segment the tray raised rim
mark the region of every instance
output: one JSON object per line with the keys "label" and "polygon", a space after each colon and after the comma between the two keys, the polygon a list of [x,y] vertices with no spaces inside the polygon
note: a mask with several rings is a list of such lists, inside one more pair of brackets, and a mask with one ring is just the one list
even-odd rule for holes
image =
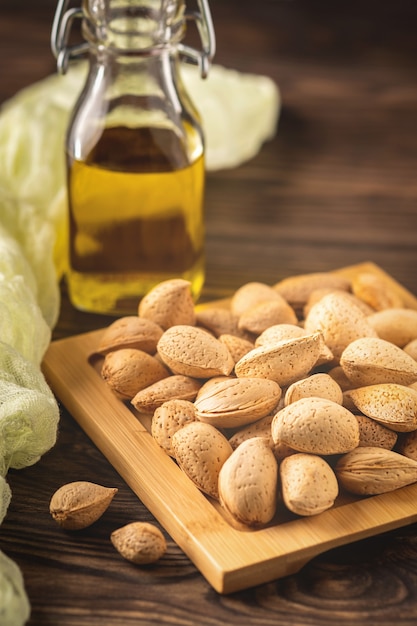
{"label": "tray raised rim", "polygon": [[[213,505],[193,484],[154,440],[146,428],[130,409],[113,394],[90,363],[90,357],[94,352],[102,329],[51,342],[42,364],[45,377],[53,392],[134,492],[191,560],[218,593],[226,594],[271,581],[295,572],[315,556],[329,549],[406,525],[417,520],[417,483],[386,494],[357,500],[333,508],[317,516],[296,519],[258,530],[244,531],[229,524]],[[385,278],[406,296],[406,305],[417,309],[417,299],[377,266],[371,262],[340,269],[336,271],[351,277],[361,271],[371,271]]]}

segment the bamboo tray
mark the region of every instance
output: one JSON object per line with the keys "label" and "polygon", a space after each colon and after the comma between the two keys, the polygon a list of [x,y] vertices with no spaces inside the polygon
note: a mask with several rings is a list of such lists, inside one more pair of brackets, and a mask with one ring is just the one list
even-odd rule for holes
{"label": "bamboo tray", "polygon": [[[339,499],[335,507],[317,516],[302,518],[289,515],[260,530],[242,529],[229,522],[220,511],[218,506],[203,495],[153,439],[149,432],[149,420],[144,419],[115,397],[100,377],[92,359],[102,329],[51,343],[44,360],[43,369],[47,380],[55,394],[138,497],[192,561],[217,592],[226,594],[270,581],[296,572],[313,557],[330,549],[415,522],[417,518],[417,483],[387,494],[359,499]],[[417,309],[417,299],[377,266],[370,262],[336,270],[350,278],[363,271],[376,273],[401,293],[407,306]]]}

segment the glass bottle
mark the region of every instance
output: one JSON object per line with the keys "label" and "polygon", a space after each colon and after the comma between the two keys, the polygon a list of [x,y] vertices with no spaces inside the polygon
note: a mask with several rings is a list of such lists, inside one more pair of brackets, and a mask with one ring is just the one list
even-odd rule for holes
{"label": "glass bottle", "polygon": [[[63,0],[58,5],[52,33],[52,45],[60,71],[65,72],[69,61],[88,51],[89,69],[86,82],[73,111],[67,133],[66,145],[69,222],[69,252],[67,278],[70,298],[75,307],[85,311],[123,315],[136,312],[140,298],[159,281],[175,277],[189,280],[196,300],[204,283],[204,139],[198,114],[184,88],[179,71],[180,54],[199,64],[203,78],[207,74],[208,64],[214,52],[214,36],[207,4],[200,0],[201,13],[186,14],[185,0],[83,0],[82,9],[63,11],[68,3]],[[186,19],[196,15],[204,50],[199,52],[181,43],[184,36]],[[81,17],[84,42],[71,48],[67,43],[73,19]]]}

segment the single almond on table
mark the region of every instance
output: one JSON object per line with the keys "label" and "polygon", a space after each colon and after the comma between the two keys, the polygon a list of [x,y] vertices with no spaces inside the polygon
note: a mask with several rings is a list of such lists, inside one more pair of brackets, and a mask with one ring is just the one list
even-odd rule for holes
{"label": "single almond on table", "polygon": [[174,399],[181,399],[193,401],[196,397],[202,383],[195,379],[187,376],[179,375],[172,375],[147,387],[139,392],[132,398],[131,403],[138,412],[148,413],[152,413],[166,401]]}
{"label": "single almond on table", "polygon": [[175,325],[184,324],[195,325],[196,321],[196,316],[193,298],[191,292],[191,282],[181,279],[169,279],[158,284],[145,295],[140,302],[138,308],[138,314],[140,318],[144,318],[152,321],[159,325],[163,330]]}
{"label": "single almond on table", "polygon": [[330,400],[339,404],[343,404],[343,393],[341,388],[337,382],[332,377],[325,373],[317,373],[295,382],[288,387],[285,393],[284,400],[285,406],[302,398],[311,397],[318,397]]}
{"label": "single almond on table", "polygon": [[282,393],[278,384],[271,380],[259,378],[230,378],[221,380],[214,384],[210,381],[201,387],[194,403],[198,420],[208,423],[220,428],[231,428],[245,425],[254,422],[270,413],[276,408]]}
{"label": "single almond on table", "polygon": [[403,350],[394,344],[381,338],[369,337],[364,337],[354,341],[347,346],[340,357],[340,364],[344,372],[354,387],[359,387],[381,383],[397,383],[403,385],[408,385],[417,381],[417,362]]}
{"label": "single almond on table", "polygon": [[349,492],[359,495],[375,495],[389,492],[413,483],[417,482],[417,461],[391,450],[387,450],[379,447],[359,447],[340,458],[336,464],[335,471],[340,485]]}
{"label": "single almond on table", "polygon": [[108,386],[121,398],[126,400],[130,400],[140,391],[154,383],[170,376],[170,373],[166,366],[153,356],[141,350],[128,348],[124,348],[119,350],[111,351],[105,356],[101,371],[101,376]]}
{"label": "single almond on table", "polygon": [[126,316],[116,320],[105,329],[98,344],[97,352],[104,355],[111,351],[123,348],[133,348],[141,350],[150,354],[155,354],[157,343],[163,332],[162,328],[152,321],[135,316]]}
{"label": "single almond on table", "polygon": [[109,506],[113,498],[117,492],[117,488],[109,488],[87,481],[75,481],[63,485],[54,493],[50,501],[49,509],[54,520],[63,528],[69,530],[81,530],[91,525],[99,519]]}
{"label": "single almond on table", "polygon": [[259,346],[246,354],[235,364],[235,372],[237,377],[258,377],[272,380],[284,387],[307,375],[315,365],[322,351],[323,339],[321,333],[313,333],[299,338],[284,340],[276,344]]}
{"label": "single almond on table", "polygon": [[396,384],[382,383],[358,388],[345,392],[345,396],[351,400],[359,411],[389,428],[398,432],[409,432],[417,429],[417,391],[409,387]]}
{"label": "single almond on table", "polygon": [[277,503],[278,464],[272,451],[265,439],[261,437],[254,437],[243,442],[236,448],[222,466],[219,475],[219,495],[220,503],[231,516],[239,522],[251,526],[262,526],[271,521],[275,514]]}
{"label": "single almond on table", "polygon": [[163,362],[176,374],[180,374],[197,378],[208,378],[220,375],[228,375],[233,370],[234,362],[226,346],[216,338],[206,331],[200,328],[187,325],[176,325],[165,331],[158,343],[157,350]]}
{"label": "single almond on table", "polygon": [[166,553],[167,547],[165,538],[161,531],[153,524],[145,522],[132,522],[112,532],[110,537],[113,545],[121,555],[127,560],[138,565],[145,565],[153,563],[160,559]]}
{"label": "single almond on table", "polygon": [[376,312],[369,317],[369,322],[376,332],[379,337],[388,341],[402,348],[408,343],[417,338],[417,310],[404,308],[393,308]]}
{"label": "single almond on table", "polygon": [[329,400],[311,397],[301,399],[285,407],[276,413],[272,422],[271,429],[273,440],[277,443],[283,443],[296,451],[322,455],[342,454],[355,448],[359,443],[359,427],[355,416],[343,406]]}
{"label": "single almond on table", "polygon": [[218,479],[221,468],[232,452],[232,448],[225,436],[216,428],[208,424],[200,422],[190,422],[177,431],[172,438],[172,447],[176,461],[184,472],[200,490],[215,499],[219,498],[218,485]]}
{"label": "single almond on table", "polygon": [[316,515],[332,507],[338,495],[339,489],[336,476],[330,465],[321,457],[316,455],[303,453],[296,453],[283,459],[279,467],[279,472],[283,502],[290,511],[301,516]]}
{"label": "single almond on table", "polygon": [[151,422],[151,433],[153,437],[162,448],[171,456],[175,456],[172,446],[172,438],[175,433],[187,423],[196,421],[194,404],[187,400],[173,399],[165,402],[154,411]]}

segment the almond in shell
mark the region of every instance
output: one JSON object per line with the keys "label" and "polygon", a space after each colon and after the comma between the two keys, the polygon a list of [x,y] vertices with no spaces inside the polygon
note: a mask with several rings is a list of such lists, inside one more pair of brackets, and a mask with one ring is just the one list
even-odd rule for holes
{"label": "almond in shell", "polygon": [[259,378],[228,378],[223,380],[219,379],[214,385],[211,381],[202,386],[194,403],[198,420],[208,423],[220,428],[233,428],[252,423],[268,415],[276,408],[282,393],[280,386],[275,381]]}
{"label": "almond in shell", "polygon": [[284,400],[286,406],[302,398],[311,397],[318,397],[331,400],[339,404],[343,404],[343,393],[341,387],[332,377],[325,373],[317,373],[295,382],[288,387],[285,393]]}
{"label": "almond in shell", "polygon": [[194,325],[196,322],[196,317],[194,303],[191,291],[191,282],[181,279],[170,279],[159,283],[146,294],[139,303],[138,310],[139,317],[153,321],[164,330],[172,326],[180,324]]}
{"label": "almond in shell", "polygon": [[296,324],[298,320],[294,310],[279,294],[276,294],[276,299],[261,302],[245,310],[239,317],[239,329],[245,330],[256,335],[258,335],[271,326],[282,323],[291,324]]}
{"label": "almond in shell", "polygon": [[362,446],[381,447],[387,449],[393,449],[397,442],[398,438],[398,434],[394,431],[384,426],[373,419],[360,414],[355,416],[359,424],[360,440],[359,445]]}
{"label": "almond in shell", "polygon": [[180,375],[172,375],[147,387],[139,392],[132,398],[131,403],[137,411],[148,414],[153,412],[165,402],[172,399],[181,399],[194,401],[201,386],[201,382],[191,377]]}
{"label": "almond in shell", "polygon": [[382,383],[397,383],[403,385],[408,385],[417,381],[417,362],[403,350],[394,344],[383,339],[371,337],[364,337],[354,341],[347,346],[340,357],[340,364],[344,372],[354,387],[359,387]]}
{"label": "almond in shell", "polygon": [[315,365],[322,351],[323,339],[321,333],[314,333],[293,339],[285,340],[275,344],[259,346],[246,354],[235,364],[235,372],[237,377],[257,377],[269,379],[276,382],[282,387],[286,386],[307,375]]}
{"label": "almond in shell", "polygon": [[271,521],[275,514],[277,502],[278,464],[272,451],[265,439],[261,437],[255,437],[245,441],[235,449],[223,465],[219,474],[219,495],[220,503],[235,520],[243,524],[256,527],[264,525]]}
{"label": "almond in shell", "polygon": [[172,446],[172,438],[175,433],[186,424],[196,420],[194,403],[187,400],[173,399],[165,402],[154,411],[151,422],[151,433],[153,437],[162,448],[171,456],[175,456]]}
{"label": "almond in shell", "polygon": [[349,492],[359,495],[375,495],[389,492],[413,483],[417,481],[417,461],[391,450],[387,450],[379,447],[359,447],[340,458],[334,468],[340,485]]}
{"label": "almond in shell", "polygon": [[107,327],[103,332],[97,350],[98,353],[104,355],[111,351],[123,348],[133,348],[141,350],[150,354],[155,354],[157,343],[163,332],[160,326],[150,320],[144,319],[137,316],[126,316],[116,320]]}
{"label": "almond in shell", "polygon": [[172,436],[172,447],[176,461],[184,472],[200,490],[215,499],[219,498],[218,485],[218,480],[220,469],[232,453],[232,449],[226,437],[216,428],[208,424],[200,422],[192,422],[185,425]]}
{"label": "almond in shell", "polygon": [[330,293],[324,297],[311,308],[305,320],[305,330],[311,333],[319,331],[323,333],[324,341],[333,354],[336,360],[340,359],[343,350],[353,341],[361,337],[376,337],[377,333],[368,320],[368,316],[365,315],[359,306],[354,303],[348,294],[334,293]]}
{"label": "almond in shell", "polygon": [[312,397],[301,399],[285,407],[276,413],[272,422],[271,429],[273,440],[277,443],[283,443],[296,451],[322,455],[342,454],[355,448],[359,443],[359,427],[355,415],[341,405],[326,399]]}
{"label": "almond in shell", "polygon": [[154,383],[170,376],[168,369],[155,357],[141,350],[129,348],[122,348],[122,349],[111,351],[105,356],[101,371],[101,376],[114,393],[122,399],[131,400],[138,392]]}
{"label": "almond in shell", "polygon": [[351,401],[360,412],[393,430],[397,432],[410,432],[417,429],[417,391],[409,387],[392,383],[382,383],[358,388],[345,392],[345,396]]}
{"label": "almond in shell", "polygon": [[304,516],[317,515],[332,507],[338,495],[339,490],[337,478],[332,468],[322,457],[313,454],[297,453],[284,458],[279,467],[282,499],[286,507],[296,515]]}
{"label": "almond in shell", "polygon": [[220,375],[229,375],[234,368],[234,361],[226,346],[211,334],[201,328],[187,325],[175,325],[165,331],[158,343],[157,350],[161,359],[173,373],[199,378],[208,378]]}
{"label": "almond in shell", "polygon": [[369,316],[368,321],[375,330],[378,336],[402,348],[408,343],[417,338],[417,310],[402,308],[392,308],[379,311]]}

